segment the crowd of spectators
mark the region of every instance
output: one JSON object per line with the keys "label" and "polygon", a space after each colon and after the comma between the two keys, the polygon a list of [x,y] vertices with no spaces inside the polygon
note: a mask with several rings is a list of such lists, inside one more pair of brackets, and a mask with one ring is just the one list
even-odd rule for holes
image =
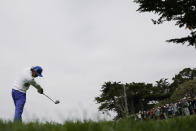
{"label": "crowd of spectators", "polygon": [[155,120],[160,119],[166,119],[178,116],[187,116],[191,115],[196,114],[196,97],[190,98],[192,97],[185,97],[179,101],[175,103],[166,104],[162,106],[155,108],[152,109],[148,111],[140,111],[136,114],[134,115],[134,119],[137,120],[149,120],[151,119]]}

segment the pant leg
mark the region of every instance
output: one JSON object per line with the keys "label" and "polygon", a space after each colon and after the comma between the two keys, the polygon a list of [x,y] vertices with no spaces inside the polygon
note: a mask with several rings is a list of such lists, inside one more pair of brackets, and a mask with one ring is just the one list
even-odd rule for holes
{"label": "pant leg", "polygon": [[16,106],[16,102],[14,92],[13,88],[12,90],[12,96],[14,103],[15,107]]}
{"label": "pant leg", "polygon": [[22,121],[22,116],[23,110],[26,100],[26,94],[19,91],[13,89],[12,94],[15,105],[15,110],[14,121]]}

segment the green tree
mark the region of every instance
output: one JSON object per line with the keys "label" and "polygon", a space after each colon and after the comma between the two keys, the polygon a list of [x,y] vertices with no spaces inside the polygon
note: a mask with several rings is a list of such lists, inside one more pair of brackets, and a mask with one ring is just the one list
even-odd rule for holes
{"label": "green tree", "polygon": [[[173,82],[169,85],[169,98],[163,99],[163,101],[161,101],[158,105],[158,106],[173,102],[175,101],[173,100],[178,100],[183,97],[187,95],[190,95],[195,94],[195,90],[192,90],[192,86],[188,87],[188,86],[185,87],[187,88],[181,88],[185,86],[180,86],[185,84],[183,83],[189,83],[189,81],[193,80],[196,75],[196,69],[186,68],[185,68],[182,70],[176,75],[172,78]],[[192,84],[188,84],[186,85],[191,85]],[[190,93],[191,91],[192,93]]]}
{"label": "green tree", "polygon": [[103,84],[101,88],[101,94],[100,96],[95,98],[96,102],[102,104],[99,107],[99,111],[104,111],[102,112],[109,111],[113,111],[117,113],[117,117],[119,118],[123,117],[125,113],[124,111],[124,107],[123,100],[124,102],[123,95],[123,87],[121,83],[119,82],[107,82]]}
{"label": "green tree", "polygon": [[176,75],[172,78],[173,82],[171,85],[173,88],[174,90],[176,88],[181,84],[189,80],[193,80],[193,79],[195,75],[196,70],[194,69],[189,68],[185,68],[182,70]]}
{"label": "green tree", "polygon": [[[160,101],[164,99],[169,97],[167,92],[164,91],[167,83],[165,79],[162,83],[159,83],[159,86],[155,86],[155,88],[152,84],[140,83],[134,83],[136,82],[131,83],[123,84],[119,82],[106,82],[101,88],[101,95],[95,98],[96,102],[102,105],[99,106],[99,111],[113,111],[117,113],[116,119],[118,119],[124,117],[128,114],[132,114],[137,112],[141,110],[146,110],[151,109],[153,105],[148,103],[151,101]],[[126,109],[126,101],[127,103],[127,108],[129,109]],[[126,100],[125,98],[126,95]]]}
{"label": "green tree", "polygon": [[158,90],[155,92],[159,92],[160,94],[163,93],[169,93],[171,89],[170,88],[170,82],[169,84],[168,79],[163,78],[158,81],[156,81],[155,88]]}
{"label": "green tree", "polygon": [[188,43],[188,45],[196,47],[196,4],[196,0],[135,0],[133,1],[139,4],[139,7],[137,11],[142,12],[152,12],[158,15],[160,17],[156,20],[152,20],[154,24],[161,24],[166,21],[175,21],[175,25],[179,26],[180,28],[185,27],[185,28],[190,30],[190,34],[187,36],[180,38],[178,38],[167,40],[167,42],[182,43],[180,44]]}
{"label": "green tree", "polygon": [[196,95],[196,80],[191,80],[187,81],[179,85],[179,86],[174,92],[169,100],[169,102],[176,102],[180,100],[181,99],[186,96],[195,97]]}
{"label": "green tree", "polygon": [[[173,83],[169,84],[168,79],[163,78],[158,81],[156,81],[155,85],[154,85],[150,83],[135,83],[135,82],[123,84],[120,82],[107,82],[102,85],[101,89],[101,93],[97,98],[96,96],[95,100],[99,105],[100,103],[99,110],[103,112],[112,111],[117,113],[116,119],[123,118],[121,117],[126,117],[127,115],[136,113],[140,111],[141,110],[148,110],[152,108],[154,106],[159,106],[162,104],[168,103],[170,100],[172,95],[172,99],[177,98],[179,98],[175,96],[179,96],[182,97],[184,92],[184,88],[183,90],[179,88],[181,91],[178,93],[172,94],[178,90],[179,85],[183,84],[183,83],[193,79],[196,75],[196,69],[186,68],[173,77]],[[159,103],[158,105],[152,104],[148,104],[151,103],[153,102],[151,101],[155,101]],[[195,89],[193,93],[194,95],[195,93]],[[192,88],[190,87],[191,88],[186,88],[188,89]]]}
{"label": "green tree", "polygon": [[147,103],[153,99],[154,101],[154,97],[151,97],[153,93],[153,85],[151,84],[141,83],[137,83],[133,82],[133,83],[126,84],[127,88],[127,94],[128,104],[129,114],[132,114],[137,112],[141,110],[146,110],[150,108],[152,107]]}

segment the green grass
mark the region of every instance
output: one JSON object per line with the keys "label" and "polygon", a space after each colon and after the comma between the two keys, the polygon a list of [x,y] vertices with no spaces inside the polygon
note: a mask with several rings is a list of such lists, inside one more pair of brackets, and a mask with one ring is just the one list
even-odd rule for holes
{"label": "green grass", "polygon": [[104,121],[94,122],[90,121],[80,122],[65,122],[64,124],[50,123],[41,123],[37,122],[27,123],[24,124],[20,123],[6,122],[0,121],[0,131],[195,131],[196,129],[196,116],[192,116],[188,117],[180,117],[167,120],[156,120],[144,121],[134,121],[129,119],[125,119],[117,122],[118,121]]}

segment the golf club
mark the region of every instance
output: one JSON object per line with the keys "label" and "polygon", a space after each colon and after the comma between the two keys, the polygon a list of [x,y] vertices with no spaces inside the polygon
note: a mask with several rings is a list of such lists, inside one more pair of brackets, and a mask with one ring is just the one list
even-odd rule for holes
{"label": "golf club", "polygon": [[56,104],[59,104],[61,102],[58,100],[55,101],[45,94],[43,92],[43,96],[44,94],[45,96]]}

